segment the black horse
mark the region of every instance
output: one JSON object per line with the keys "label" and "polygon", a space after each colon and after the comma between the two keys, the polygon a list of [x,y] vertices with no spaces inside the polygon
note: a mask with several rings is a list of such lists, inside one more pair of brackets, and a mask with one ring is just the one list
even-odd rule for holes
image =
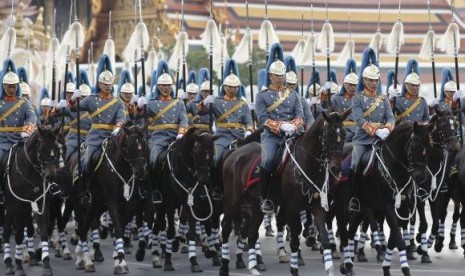
{"label": "black horse", "polygon": [[147,159],[148,155],[147,143],[144,129],[138,126],[130,126],[123,125],[121,130],[117,136],[108,138],[102,143],[102,151],[99,155],[98,164],[94,170],[90,189],[92,194],[93,199],[91,205],[78,221],[79,225],[78,230],[80,241],[76,250],[78,254],[77,267],[81,269],[84,268],[88,272],[96,271],[90,257],[87,242],[87,233],[93,221],[97,218],[107,209],[114,225],[115,245],[115,255],[114,274],[124,274],[128,272],[123,245],[123,234],[124,226],[132,219],[136,203],[140,199],[139,195],[140,187],[139,183],[142,183],[146,176]]}
{"label": "black horse", "polygon": [[432,150],[430,135],[433,125],[426,126],[408,122],[403,122],[397,126],[385,141],[380,144],[376,143],[375,161],[372,173],[363,177],[361,168],[367,166],[361,165],[359,173],[362,181],[357,190],[361,205],[361,211],[355,215],[350,223],[348,241],[341,239],[344,249],[344,262],[341,266],[341,273],[353,276],[353,265],[351,257],[353,256],[353,239],[358,227],[364,218],[365,210],[372,212],[379,210],[384,212],[386,220],[391,230],[383,265],[384,275],[390,275],[390,268],[392,256],[392,251],[396,246],[400,253],[402,271],[404,275],[410,275],[406,254],[406,246],[399,229],[397,209],[402,202],[402,198],[409,197],[413,200],[417,200],[417,192],[424,190],[429,191],[426,169],[427,162]]}
{"label": "black horse", "polygon": [[43,275],[53,275],[50,263],[48,244],[48,235],[50,226],[50,202],[51,194],[48,192],[54,180],[59,164],[59,147],[56,138],[60,129],[59,128],[53,129],[49,127],[39,127],[27,140],[23,140],[18,143],[7,153],[8,157],[5,170],[5,179],[1,182],[5,182],[5,227],[3,235],[5,253],[6,275],[15,274],[12,263],[10,242],[9,242],[13,225],[17,231],[15,235],[16,249],[15,259],[16,265],[16,275],[24,275],[24,271],[22,265],[22,254],[24,234],[22,229],[32,226],[31,219],[31,211],[37,216],[37,220],[40,231],[42,254],[41,259],[43,263]]}
{"label": "black horse", "polygon": [[[189,220],[189,230],[187,234],[187,239],[189,242],[189,257],[192,272],[202,272],[196,258],[195,245],[195,228],[196,220],[206,220],[211,216],[213,209],[209,195],[208,190],[211,180],[211,170],[214,152],[214,142],[217,138],[207,131],[194,128],[190,128],[182,138],[171,144],[166,154],[165,162],[158,162],[152,173],[154,178],[150,181],[158,181],[159,185],[164,201],[162,205],[158,207],[156,225],[162,225],[166,214],[168,222],[166,250],[164,268],[165,272],[174,270],[171,259],[175,234],[174,219],[175,209],[180,207],[189,208],[190,212]],[[210,202],[208,207],[205,208],[205,201]],[[158,234],[158,228],[153,234]]]}

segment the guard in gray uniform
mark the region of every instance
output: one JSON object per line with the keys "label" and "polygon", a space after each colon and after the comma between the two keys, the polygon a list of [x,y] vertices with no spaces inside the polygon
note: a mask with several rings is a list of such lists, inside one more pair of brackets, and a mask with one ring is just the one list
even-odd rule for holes
{"label": "guard in gray uniform", "polygon": [[[430,118],[427,104],[425,99],[418,96],[420,85],[420,79],[418,66],[418,62],[412,58],[407,64],[404,76],[404,83],[402,87],[401,95],[395,95],[395,109],[393,110],[395,117],[397,123],[404,120],[408,120],[413,122],[428,123]],[[393,90],[389,96],[391,99],[391,94],[397,94],[397,90]]]}
{"label": "guard in gray uniform", "polygon": [[[0,76],[2,83],[0,90],[0,167],[3,167],[6,162],[7,152],[17,143],[22,139],[28,138],[35,129],[37,118],[29,102],[21,97],[21,91],[19,83],[19,78],[16,71],[16,67],[12,59],[7,59],[4,63]],[[0,179],[0,205],[4,205],[4,198],[2,188],[4,186],[3,175]]]}
{"label": "guard in gray uniform", "polygon": [[212,195],[215,200],[221,200],[222,196],[219,178],[222,162],[223,153],[231,144],[235,140],[245,138],[252,133],[253,127],[251,113],[246,100],[245,95],[244,88],[241,83],[238,74],[238,67],[235,60],[229,59],[226,63],[224,71],[223,82],[219,96],[209,95],[197,105],[198,110],[197,115],[204,115],[208,114],[211,107],[213,110],[213,115],[215,119],[216,127],[215,137],[219,137],[215,141],[215,151],[213,164],[215,175],[214,179],[219,179],[213,182],[214,187]]}
{"label": "guard in gray uniform", "polygon": [[135,105],[138,98],[135,94],[135,90],[130,74],[129,70],[123,69],[120,74],[120,78],[117,90],[118,95],[122,101],[125,107],[126,113],[128,118],[127,119],[135,124],[136,123],[135,116]]}
{"label": "guard in gray uniform", "polygon": [[[95,152],[101,148],[104,140],[112,136],[116,136],[127,119],[124,105],[119,97],[113,97],[113,86],[114,78],[109,57],[105,54],[100,57],[97,70],[98,82],[93,94],[84,99],[80,104],[80,112],[88,112],[92,123],[86,139],[86,149],[83,166],[84,172],[84,191],[81,196],[81,204],[90,204],[91,200],[91,195],[89,191],[91,180],[92,169],[90,162]],[[77,98],[81,96],[81,90],[75,90],[68,103],[70,107],[71,111],[77,111]]]}
{"label": "guard in gray uniform", "polygon": [[[363,154],[370,150],[377,138],[385,140],[393,129],[395,121],[389,101],[386,97],[380,94],[377,89],[379,84],[380,74],[376,61],[376,55],[371,47],[367,47],[363,54],[361,69],[362,73],[359,81],[359,85],[364,87],[363,91],[358,92],[352,99],[352,114],[357,126],[353,140],[354,147],[352,152],[351,179],[355,195],[358,188],[359,180],[359,164]],[[360,209],[360,204],[358,198],[354,196],[349,203],[349,210],[357,213]]]}
{"label": "guard in gray uniform", "polygon": [[[291,56],[287,56],[284,61],[286,68],[286,86],[289,90],[294,91],[299,95],[299,90],[300,88],[298,84],[297,69],[294,58]],[[302,107],[304,116],[304,127],[303,131],[304,131],[310,128],[314,121],[313,115],[306,100],[302,97],[300,97]]]}
{"label": "guard in gray uniform", "polygon": [[[174,92],[172,88],[173,81],[170,75],[169,66],[165,60],[160,60],[157,67],[157,85],[149,100],[145,97],[140,97],[137,102],[138,111],[137,109],[138,116],[142,116],[149,122],[148,131],[148,145],[150,153],[150,164],[153,169],[160,162],[159,155],[168,149],[169,145],[177,139],[181,139],[187,130],[188,125],[187,121],[185,104],[179,99],[174,99]],[[152,179],[152,199],[153,203],[158,204],[162,202],[162,197],[159,190],[158,181]]]}
{"label": "guard in gray uniform", "polygon": [[440,109],[449,111],[456,110],[458,104],[458,100],[461,99],[461,106],[463,110],[464,104],[462,92],[461,90],[457,90],[457,85],[454,79],[452,70],[447,67],[443,69],[442,75],[441,92],[438,100],[437,98],[433,99],[429,106],[432,108],[438,106]]}
{"label": "guard in gray uniform", "polygon": [[[353,59],[347,59],[346,65],[344,75],[345,73],[343,84],[340,89],[339,93],[331,97],[331,106],[334,111],[341,113],[352,107],[352,99],[354,96],[356,91],[356,87],[359,81],[356,70],[356,61]],[[350,114],[347,119],[343,122],[346,133],[346,143],[352,142],[353,137],[355,133],[356,125],[352,114]]]}
{"label": "guard in gray uniform", "polygon": [[[76,88],[73,77],[71,72],[69,72],[68,79],[65,89],[66,94],[65,95],[66,99],[62,99],[57,105],[55,111],[55,116],[60,116],[62,113],[68,120],[68,128],[69,130],[66,136],[66,160],[68,160],[71,155],[76,152],[78,148],[77,141],[77,112],[71,110],[67,107],[67,103],[71,98]],[[89,117],[89,112],[80,112],[80,128],[81,142],[85,142],[87,135],[92,123]],[[81,101],[91,94],[92,89],[91,89],[86,71],[81,69],[80,72],[80,83],[79,89],[81,92]]]}
{"label": "guard in gray uniform", "polygon": [[274,163],[275,156],[283,139],[280,134],[291,136],[295,134],[297,130],[303,126],[303,120],[304,116],[299,95],[294,91],[289,90],[285,85],[286,66],[283,62],[283,51],[280,44],[276,43],[271,46],[267,68],[268,76],[265,84],[267,89],[263,90],[257,95],[256,102],[256,112],[258,121],[260,126],[265,126],[265,129],[261,135],[261,146],[262,144],[260,171],[261,189],[261,198],[260,202],[261,208],[264,213],[270,213],[274,211],[273,203],[269,198],[269,190],[270,176],[276,169],[277,164]]}
{"label": "guard in gray uniform", "polygon": [[186,90],[183,96],[184,102],[185,100],[187,115],[188,123],[189,127],[193,127],[193,119],[196,113],[195,108],[196,105],[195,100],[199,92],[199,87],[197,84],[197,76],[196,72],[192,70],[189,74],[188,83],[186,86]]}
{"label": "guard in gray uniform", "polygon": [[[320,97],[321,89],[322,91],[320,84],[320,74],[319,70],[315,70],[315,74],[311,74],[309,82],[307,85],[307,91],[306,89],[305,99],[307,103],[307,105],[314,118],[317,118],[322,112],[324,110],[321,105]],[[314,94],[315,91],[315,96]]]}
{"label": "guard in gray uniform", "polygon": [[197,105],[207,97],[210,95],[210,75],[208,69],[204,68],[200,68],[199,73],[198,82],[200,86],[199,89],[200,90],[196,95],[194,99],[188,103],[187,108],[189,123],[189,125],[201,129],[206,130],[210,130],[210,118],[209,114],[204,114],[202,115],[198,114]]}

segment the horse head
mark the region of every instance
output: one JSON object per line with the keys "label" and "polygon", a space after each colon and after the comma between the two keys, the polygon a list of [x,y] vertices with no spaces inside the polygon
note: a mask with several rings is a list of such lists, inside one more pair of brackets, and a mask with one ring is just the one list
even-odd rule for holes
{"label": "horse head", "polygon": [[[56,174],[59,164],[60,151],[59,146],[57,142],[57,137],[60,131],[60,128],[53,129],[48,126],[38,126],[37,130],[36,135],[31,136],[31,140],[34,146],[37,150],[36,153],[37,153],[36,157],[38,164],[43,171],[43,176],[46,181],[51,181],[55,178]],[[37,141],[37,144],[33,143]]]}
{"label": "horse head", "polygon": [[427,178],[427,171],[426,169],[429,155],[430,155],[432,147],[431,143],[430,134],[434,126],[432,124],[428,125],[420,125],[416,122],[414,122],[412,128],[412,133],[406,144],[407,164],[407,169],[414,181],[420,185],[420,186],[426,182]]}
{"label": "horse head", "polygon": [[147,140],[143,129],[138,126],[130,125],[123,125],[122,130],[117,137],[118,144],[119,144],[125,159],[130,165],[136,179],[141,180],[145,179],[146,175],[147,157],[148,151]]}
{"label": "horse head", "polygon": [[211,180],[210,174],[213,163],[213,158],[215,149],[214,142],[218,137],[206,131],[195,129],[197,130],[191,131],[194,138],[193,141],[194,143],[191,149],[191,155],[193,163],[193,167],[197,170],[197,180],[202,184],[210,184]]}
{"label": "horse head", "polygon": [[434,124],[434,128],[431,134],[434,145],[438,146],[442,149],[446,149],[452,153],[456,153],[460,150],[457,137],[457,129],[456,120],[454,114],[450,111],[442,110],[436,107],[435,112],[431,119],[431,123]]}
{"label": "horse head", "polygon": [[326,159],[328,163],[330,173],[337,178],[341,173],[342,169],[343,149],[346,134],[343,125],[343,121],[350,115],[351,109],[349,109],[341,114],[334,112],[330,113],[322,112],[322,116],[325,121],[323,125],[321,133],[322,149],[322,154]]}

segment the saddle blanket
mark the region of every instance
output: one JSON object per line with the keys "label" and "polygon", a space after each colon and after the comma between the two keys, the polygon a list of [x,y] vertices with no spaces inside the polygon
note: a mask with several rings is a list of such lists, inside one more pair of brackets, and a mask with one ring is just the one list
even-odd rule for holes
{"label": "saddle blanket", "polygon": [[[246,185],[247,186],[243,187],[245,191],[251,188],[255,184],[260,182],[260,169],[261,156],[259,155],[254,158],[254,159],[251,166],[248,171],[246,179]],[[290,157],[286,150],[284,152],[281,161],[281,162],[276,171],[273,175],[280,175],[284,169],[285,166]]]}

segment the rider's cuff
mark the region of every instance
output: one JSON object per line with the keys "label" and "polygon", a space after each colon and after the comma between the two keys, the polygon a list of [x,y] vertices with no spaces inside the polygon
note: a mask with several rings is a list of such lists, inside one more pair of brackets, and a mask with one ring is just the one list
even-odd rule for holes
{"label": "rider's cuff", "polygon": [[187,132],[187,128],[180,127],[178,131],[178,134],[183,134],[183,135]]}
{"label": "rider's cuff", "polygon": [[118,127],[123,127],[121,126],[125,123],[123,122],[118,122],[117,124],[116,122],[115,128]]}
{"label": "rider's cuff", "polygon": [[35,128],[34,124],[28,124],[24,126],[23,125],[23,129],[22,131],[27,133],[30,134],[34,131],[34,126]]}
{"label": "rider's cuff", "polygon": [[394,128],[394,124],[388,123],[386,123],[385,126],[385,128],[389,129],[389,130],[391,133]]}
{"label": "rider's cuff", "polygon": [[370,136],[373,136],[378,128],[379,127],[374,124],[369,123],[365,123],[362,125],[362,129],[366,131]]}
{"label": "rider's cuff", "polygon": [[204,103],[203,105],[203,100],[201,101],[197,104],[197,109],[199,110],[203,110],[205,107]]}
{"label": "rider's cuff", "polygon": [[297,129],[299,129],[303,124],[303,119],[299,117],[296,118],[289,123],[293,124],[296,128]]}
{"label": "rider's cuff", "polygon": [[269,119],[265,121],[265,126],[269,128],[270,131],[276,134],[279,134],[280,130],[281,122]]}

